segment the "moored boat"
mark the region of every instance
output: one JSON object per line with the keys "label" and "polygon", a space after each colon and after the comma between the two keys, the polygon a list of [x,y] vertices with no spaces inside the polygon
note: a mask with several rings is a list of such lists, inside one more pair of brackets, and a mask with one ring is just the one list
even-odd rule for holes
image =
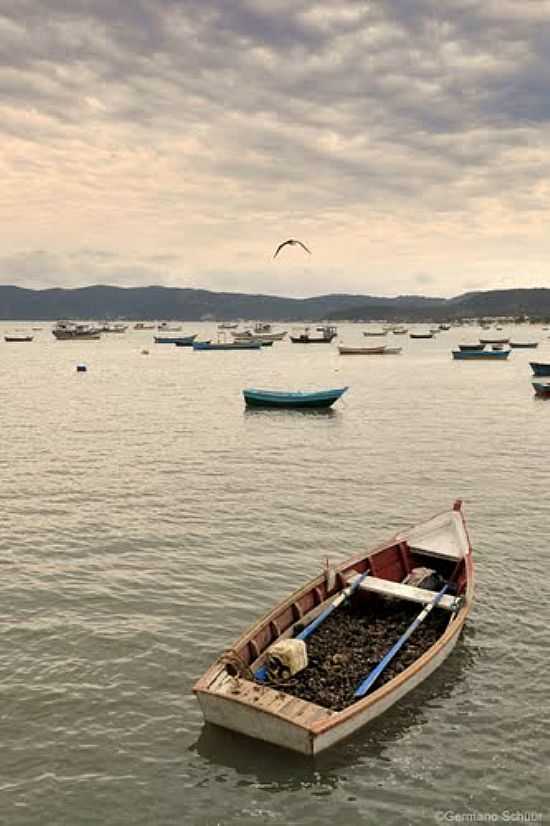
{"label": "moored boat", "polygon": [[531,368],[535,376],[550,376],[550,363],[529,362]]}
{"label": "moored boat", "polygon": [[550,397],[550,382],[532,382],[533,388],[537,396],[546,397],[546,398]]}
{"label": "moored boat", "polygon": [[506,350],[500,350],[494,349],[488,350],[482,349],[484,350],[464,350],[452,351],[452,357],[456,360],[498,360],[502,361],[507,359],[510,354],[510,349]]}
{"label": "moored boat", "polygon": [[59,340],[99,340],[101,336],[101,328],[94,327],[87,323],[78,323],[67,321],[58,321],[52,330],[53,335]]}
{"label": "moored boat", "polygon": [[310,335],[309,329],[307,326],[302,333],[301,331],[298,335],[290,336],[291,343],[311,344],[330,343],[337,335],[337,330],[335,327],[325,326],[321,335],[319,336]]}
{"label": "moored boat", "polygon": [[480,351],[484,350],[485,346],[486,345],[479,343],[475,344],[459,344],[459,350],[464,351]]}
{"label": "moored boat", "polygon": [[509,344],[511,338],[507,338],[501,337],[503,338],[480,338],[479,341],[480,343],[485,345],[488,344]]}
{"label": "moored boat", "polygon": [[410,332],[408,336],[412,339],[433,339],[434,335],[431,331],[429,332],[416,332],[418,333]]}
{"label": "moored boat", "polygon": [[154,343],[159,344],[175,344],[179,346],[192,346],[197,334],[192,335],[175,337],[171,336],[154,336]]}
{"label": "moored boat", "polygon": [[248,330],[241,332],[232,332],[231,334],[235,341],[251,341],[249,340],[260,341],[263,343],[280,341],[283,340],[287,333],[287,330],[276,332],[271,331],[270,325],[262,325],[262,328],[266,326],[270,328],[268,331],[255,329],[255,331]]}
{"label": "moored boat", "polygon": [[388,332],[388,330],[367,330],[363,332],[363,335],[367,337],[371,337],[386,336]]}
{"label": "moored boat", "polygon": [[33,342],[33,336],[23,336],[6,335],[3,340],[8,343],[14,343]]}
{"label": "moored boat", "polygon": [[251,340],[249,341],[235,341],[231,342],[223,341],[214,342],[208,341],[192,342],[193,350],[200,351],[204,351],[239,350],[260,350],[262,346],[261,342],[257,340]]}
{"label": "moored boat", "polygon": [[[429,676],[453,651],[472,605],[474,594],[474,575],[472,553],[460,500],[451,509],[397,535],[371,551],[364,551],[315,577],[250,627],[205,673],[193,687],[206,721],[308,755],[314,755],[344,739],[381,714]],[[372,661],[364,659],[363,644],[358,645],[360,625],[367,633],[364,647],[368,647],[369,628],[378,621],[377,630],[392,627],[387,617],[407,604],[423,608],[397,640],[394,632],[382,633],[384,656],[377,656],[378,666],[371,671]],[[305,668],[278,669],[276,651],[283,643],[305,644]],[[314,657],[308,664],[307,651],[323,633],[323,624],[331,622],[335,630],[328,635],[321,665]],[[353,647],[339,651],[337,627],[340,619],[358,630]],[[425,645],[407,647],[407,641],[429,617],[431,636]],[[431,580],[422,587],[408,583],[422,570],[428,570]],[[323,688],[312,695],[302,688],[319,682],[320,668]]]}
{"label": "moored boat", "polygon": [[243,389],[243,396],[247,406],[256,407],[285,408],[299,409],[310,408],[324,408],[329,407],[343,395],[349,388],[344,386],[343,388],[306,392],[297,392],[266,390],[251,388]]}
{"label": "moored boat", "polygon": [[519,342],[509,341],[509,347],[517,349],[534,349],[538,347],[538,342],[534,341],[535,342]]}
{"label": "moored boat", "polygon": [[390,347],[385,345],[376,347],[356,347],[352,346],[338,345],[338,350],[341,355],[394,355],[402,353],[402,347]]}

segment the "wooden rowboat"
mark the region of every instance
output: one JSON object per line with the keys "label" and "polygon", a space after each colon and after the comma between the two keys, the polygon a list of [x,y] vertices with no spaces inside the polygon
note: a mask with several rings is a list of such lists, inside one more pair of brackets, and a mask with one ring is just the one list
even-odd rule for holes
{"label": "wooden rowboat", "polygon": [[[428,677],[449,655],[457,643],[473,601],[474,579],[472,552],[460,500],[451,509],[415,527],[398,533],[388,541],[372,550],[359,553],[336,567],[327,569],[279,604],[250,628],[211,666],[193,687],[206,721],[307,755],[315,755],[352,734],[389,708]],[[329,622],[328,615],[333,619],[352,608],[363,624],[371,615],[414,603],[424,607],[415,621],[397,641],[390,635],[383,642],[388,652],[375,670],[352,691],[350,702],[338,711],[325,702],[301,699],[291,687],[297,675],[285,682],[264,681],[272,644],[284,640],[308,638],[310,647]],[[429,613],[439,621],[434,642],[419,654],[413,642],[408,652],[409,664],[403,668],[397,660],[395,675],[383,683],[381,673],[388,658],[405,656],[408,636],[414,637],[418,626]],[[417,566],[427,566],[446,584],[438,593],[401,582]],[[345,652],[336,652],[331,661],[345,662]],[[313,660],[302,673],[318,667]],[[347,677],[350,664],[343,666]]]}

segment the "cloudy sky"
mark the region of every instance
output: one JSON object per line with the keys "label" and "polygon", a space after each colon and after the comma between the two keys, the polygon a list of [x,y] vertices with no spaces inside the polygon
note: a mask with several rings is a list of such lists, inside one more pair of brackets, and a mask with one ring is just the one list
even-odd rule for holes
{"label": "cloudy sky", "polygon": [[[550,0],[175,0],[0,0],[0,283],[39,288],[106,283],[123,286],[153,284],[301,296],[333,292],[450,295],[473,289],[550,285],[550,91]],[[289,246],[273,261],[274,247],[289,236],[304,240],[313,255]]]}

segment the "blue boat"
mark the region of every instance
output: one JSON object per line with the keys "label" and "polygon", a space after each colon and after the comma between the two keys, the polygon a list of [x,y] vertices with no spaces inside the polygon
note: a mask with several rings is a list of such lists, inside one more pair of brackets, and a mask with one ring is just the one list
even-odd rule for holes
{"label": "blue boat", "polygon": [[511,351],[509,350],[453,350],[452,355],[453,359],[460,360],[485,360],[489,359],[494,360],[503,360],[507,359]]}
{"label": "blue boat", "polygon": [[212,350],[260,350],[262,346],[260,341],[256,340],[252,341],[220,342],[213,343],[208,341],[193,342],[193,350],[199,351]]}
{"label": "blue boat", "polygon": [[180,346],[192,346],[197,334],[183,337],[176,337],[154,336],[154,342],[157,344],[174,344]]}
{"label": "blue boat", "polygon": [[295,392],[268,390],[249,388],[242,391],[247,406],[254,407],[285,408],[299,409],[310,408],[325,408],[330,406],[340,398],[349,388],[344,386],[343,388],[323,390],[312,392]]}
{"label": "blue boat", "polygon": [[550,376],[550,364],[545,363],[529,362],[534,375],[537,376]]}

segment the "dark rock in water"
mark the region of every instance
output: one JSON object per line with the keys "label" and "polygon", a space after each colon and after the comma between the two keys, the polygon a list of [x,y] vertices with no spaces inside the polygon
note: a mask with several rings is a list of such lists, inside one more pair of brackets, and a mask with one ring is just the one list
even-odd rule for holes
{"label": "dark rock in water", "polygon": [[[405,631],[420,611],[419,606],[388,600],[373,601],[372,607],[364,604],[342,606],[324,621],[306,642],[309,662],[308,667],[284,682],[269,682],[271,686],[288,694],[337,711],[341,710],[355,702],[354,692],[360,683],[381,660]],[[431,647],[441,634],[449,621],[449,613],[440,609],[434,609],[419,627],[383,672],[374,688],[378,688],[403,671]]]}

